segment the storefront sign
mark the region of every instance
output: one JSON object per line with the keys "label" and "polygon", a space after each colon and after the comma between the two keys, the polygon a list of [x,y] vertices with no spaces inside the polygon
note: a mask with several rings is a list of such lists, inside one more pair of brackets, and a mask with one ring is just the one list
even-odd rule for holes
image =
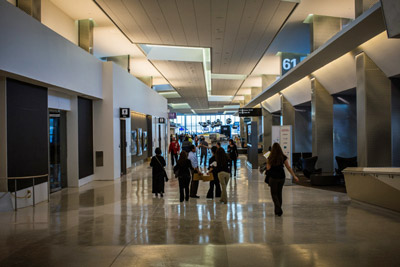
{"label": "storefront sign", "polygon": [[262,116],[262,112],[261,108],[239,108],[239,117],[255,117]]}
{"label": "storefront sign", "polygon": [[130,114],[130,108],[120,108],[120,118],[129,118]]}
{"label": "storefront sign", "polygon": [[172,112],[168,113],[168,118],[171,119],[176,119],[177,117],[176,113],[175,112]]}

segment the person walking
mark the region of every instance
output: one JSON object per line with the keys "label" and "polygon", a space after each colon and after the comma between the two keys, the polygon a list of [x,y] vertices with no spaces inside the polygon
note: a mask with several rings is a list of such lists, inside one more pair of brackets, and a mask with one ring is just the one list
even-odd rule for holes
{"label": "person walking", "polygon": [[227,148],[229,155],[231,168],[230,175],[233,168],[234,170],[234,174],[232,175],[236,177],[237,165],[238,152],[237,147],[233,140],[234,139],[230,139],[229,141],[228,150]]}
{"label": "person walking", "polygon": [[200,166],[201,166],[203,162],[203,157],[204,159],[204,167],[206,167],[207,156],[208,150],[208,145],[209,145],[207,141],[205,140],[204,136],[201,136],[200,138],[200,142],[199,146],[200,150]]}
{"label": "person walking", "polygon": [[218,178],[221,186],[222,192],[220,202],[225,202],[223,203],[227,204],[227,193],[226,188],[229,181],[230,175],[229,176],[228,158],[224,149],[220,147],[221,148],[218,148],[215,155],[216,159],[216,167],[213,167],[213,169],[216,168],[218,174]]}
{"label": "person walking", "polygon": [[161,156],[161,151],[160,147],[155,149],[156,156],[153,156],[151,160],[150,165],[152,168],[152,194],[153,192],[157,198],[159,193],[161,197],[163,197],[164,191],[164,186],[168,179],[165,175],[165,171],[164,168],[166,165],[165,159]]}
{"label": "person walking", "polygon": [[274,143],[272,147],[271,152],[267,160],[267,170],[269,177],[269,183],[271,196],[274,203],[274,209],[275,215],[280,216],[283,214],[282,205],[282,192],[283,186],[285,182],[285,178],[284,165],[292,176],[295,181],[299,181],[298,177],[295,174],[290,166],[287,158],[282,151],[281,147],[278,143]]}
{"label": "person walking", "polygon": [[172,141],[169,146],[169,152],[171,155],[171,164],[173,167],[178,160],[178,154],[180,151],[180,147],[179,142],[174,138],[176,137],[172,137]]}
{"label": "person walking", "polygon": [[[213,199],[214,195],[214,186],[215,188],[215,197],[221,197],[221,189],[218,177],[218,173],[216,168],[212,168],[212,166],[216,167],[216,163],[215,154],[217,150],[217,148],[218,147],[214,146],[211,148],[212,156],[209,160],[209,170],[211,170],[212,175],[213,173],[214,180],[210,181],[210,187],[207,194],[206,198],[210,198]],[[214,163],[215,161],[215,165]]]}
{"label": "person walking", "polygon": [[[191,145],[190,150],[191,150],[189,153],[188,158],[191,162],[193,169],[193,176],[194,174],[195,173],[199,173],[198,162],[196,151],[196,147],[193,145]],[[195,198],[199,198],[199,196],[197,196],[198,187],[199,185],[199,181],[194,181],[192,176],[192,179],[190,187],[190,197]]]}
{"label": "person walking", "polygon": [[180,197],[180,202],[183,202],[184,200],[188,201],[189,199],[189,186],[191,179],[191,174],[193,170],[193,168],[191,162],[188,158],[187,153],[183,150],[180,154],[179,159],[177,162],[176,166],[174,168],[174,173],[178,174],[179,187]]}
{"label": "person walking", "polygon": [[191,151],[190,146],[191,148],[192,142],[189,141],[189,137],[185,137],[183,142],[182,143],[182,150],[186,151],[188,153]]}

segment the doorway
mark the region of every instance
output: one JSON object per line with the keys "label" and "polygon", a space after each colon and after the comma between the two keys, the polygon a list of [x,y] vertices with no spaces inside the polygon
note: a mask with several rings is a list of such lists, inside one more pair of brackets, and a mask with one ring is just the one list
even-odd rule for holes
{"label": "doorway", "polygon": [[126,137],[126,121],[123,119],[121,119],[120,122],[120,146],[121,170],[121,176],[127,174],[127,163],[126,150],[127,146]]}
{"label": "doorway", "polygon": [[67,159],[66,138],[66,111],[50,110],[49,113],[49,149],[50,155],[49,162],[50,184],[50,192],[52,193],[60,190],[63,188],[67,187],[66,163]]}

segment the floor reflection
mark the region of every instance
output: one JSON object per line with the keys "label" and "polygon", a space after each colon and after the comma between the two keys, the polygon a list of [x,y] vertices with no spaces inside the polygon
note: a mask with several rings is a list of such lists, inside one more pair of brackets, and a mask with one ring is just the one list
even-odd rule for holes
{"label": "floor reflection", "polygon": [[[238,167],[238,177],[230,179],[228,186],[228,205],[221,204],[218,199],[210,200],[205,198],[209,185],[200,181],[199,191],[200,199],[192,199],[188,202],[179,203],[178,183],[168,166],[170,180],[166,185],[166,193],[163,198],[156,198],[151,193],[151,169],[146,165],[137,166],[127,175],[115,181],[97,181],[81,187],[64,190],[52,194],[50,204],[42,203],[33,208],[26,208],[18,211],[0,214],[0,266],[6,266],[30,263],[37,266],[60,265],[108,266],[112,264],[126,266],[156,265],[154,259],[172,267],[181,262],[187,265],[222,266],[264,266],[266,261],[274,265],[288,265],[325,266],[333,263],[350,263],[354,266],[367,260],[374,263],[385,254],[384,265],[398,265],[400,261],[398,254],[393,253],[400,244],[400,215],[352,203],[345,194],[297,186],[284,186],[284,216],[275,218],[268,188],[257,171],[247,169],[243,156]],[[371,251],[378,243],[381,248]]]}

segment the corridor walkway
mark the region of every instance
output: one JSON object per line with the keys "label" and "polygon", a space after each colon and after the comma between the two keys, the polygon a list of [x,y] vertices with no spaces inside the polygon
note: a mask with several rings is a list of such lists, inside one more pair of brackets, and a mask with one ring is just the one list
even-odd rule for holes
{"label": "corridor walkway", "polygon": [[208,201],[205,197],[209,185],[200,181],[199,194],[201,199],[192,199],[187,203],[179,203],[178,184],[171,171],[164,198],[155,198],[151,193],[151,170],[145,164],[136,168],[126,177],[115,181],[94,182],[78,189],[66,189],[51,195],[50,208],[47,203],[42,203],[35,208],[25,208],[13,213],[0,213],[0,266],[234,266],[400,266],[400,214],[350,201],[346,194],[303,187],[298,185],[284,186],[284,215],[277,218],[273,213],[273,206],[267,186],[257,171],[250,172],[247,168],[242,157],[238,178],[230,180],[228,191],[229,201],[227,205],[220,204],[218,199]]}

